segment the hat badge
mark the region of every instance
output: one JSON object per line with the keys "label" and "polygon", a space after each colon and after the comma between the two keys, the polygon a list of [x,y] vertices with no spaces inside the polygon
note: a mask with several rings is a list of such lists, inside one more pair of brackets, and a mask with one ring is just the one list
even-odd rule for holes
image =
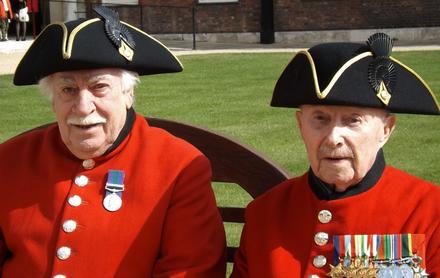
{"label": "hat badge", "polygon": [[389,57],[392,51],[393,43],[392,39],[387,35],[383,33],[376,33],[368,38],[367,43],[373,54],[374,60],[368,65],[368,80],[370,85],[376,93],[376,95],[382,103],[388,106],[396,83],[396,71],[393,63]]}
{"label": "hat badge", "polygon": [[97,6],[93,8],[95,12],[101,16],[105,21],[105,31],[107,36],[110,40],[118,49],[119,53],[129,61],[132,61],[134,54],[135,42],[129,30],[120,22],[118,13],[108,8],[101,6]]}

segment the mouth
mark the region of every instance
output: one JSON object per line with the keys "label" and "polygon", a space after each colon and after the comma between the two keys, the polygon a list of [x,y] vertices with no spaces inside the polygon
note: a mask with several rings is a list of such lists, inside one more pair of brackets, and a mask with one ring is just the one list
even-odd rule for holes
{"label": "mouth", "polygon": [[351,159],[350,157],[325,157],[324,160],[331,163],[341,163],[347,161]]}
{"label": "mouth", "polygon": [[102,124],[100,123],[95,123],[97,124],[81,125],[77,125],[73,124],[72,126],[73,126],[80,129],[84,130],[88,130],[98,126]]}

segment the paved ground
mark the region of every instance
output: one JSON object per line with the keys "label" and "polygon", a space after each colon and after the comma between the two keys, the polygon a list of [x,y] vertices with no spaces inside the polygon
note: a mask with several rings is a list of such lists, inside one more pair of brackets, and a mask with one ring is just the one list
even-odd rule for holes
{"label": "paved ground", "polygon": [[[161,41],[174,52],[177,56],[182,55],[199,54],[222,53],[266,52],[295,52],[301,49],[305,49],[310,47],[310,45],[288,45],[279,43],[269,44],[243,43],[218,43],[196,42],[195,49],[194,51],[192,41]],[[0,42],[0,74],[12,74],[29,46],[30,46],[33,40],[29,39],[25,41],[19,41],[11,40],[4,42]],[[440,50],[440,38],[439,41],[433,41],[423,45],[416,45],[412,42],[399,42],[399,45],[396,45],[393,50],[398,51],[429,50]]]}

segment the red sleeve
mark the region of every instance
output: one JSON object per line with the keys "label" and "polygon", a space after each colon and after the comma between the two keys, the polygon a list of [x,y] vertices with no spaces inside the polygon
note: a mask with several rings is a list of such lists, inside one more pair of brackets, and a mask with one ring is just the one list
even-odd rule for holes
{"label": "red sleeve", "polygon": [[9,19],[13,19],[13,11],[12,7],[10,3],[10,0],[5,0],[8,7],[8,9]]}
{"label": "red sleeve", "polygon": [[200,155],[186,167],[179,176],[175,184],[171,202],[167,214],[163,229],[163,235],[161,245],[161,253],[156,263],[153,276],[157,278],[162,277],[225,277],[226,262],[225,249],[225,234],[222,221],[216,205],[214,194],[211,187],[211,172],[209,163],[206,157]]}
{"label": "red sleeve", "polygon": [[429,275],[429,277],[440,277],[440,221],[439,223],[434,231],[430,240],[427,246],[426,257],[427,259],[426,264],[427,272]]}
{"label": "red sleeve", "polygon": [[5,261],[8,254],[8,250],[6,246],[5,240],[4,239],[3,234],[0,233],[0,277],[2,276],[3,270],[3,265]]}
{"label": "red sleeve", "polygon": [[246,236],[246,224],[245,224],[242,231],[239,249],[237,251],[235,255],[233,271],[230,277],[233,278],[248,278],[249,276],[247,263],[246,254],[245,244]]}

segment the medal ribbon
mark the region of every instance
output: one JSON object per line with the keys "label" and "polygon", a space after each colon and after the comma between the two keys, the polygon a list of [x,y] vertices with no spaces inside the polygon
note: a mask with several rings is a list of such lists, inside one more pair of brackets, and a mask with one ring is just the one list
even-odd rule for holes
{"label": "medal ribbon", "polygon": [[363,237],[363,241],[365,253],[364,255],[369,258],[371,257],[371,251],[372,245],[371,247],[372,242],[371,238],[372,239],[371,235],[364,235]]}
{"label": "medal ribbon", "polygon": [[398,234],[396,235],[395,236],[395,252],[396,258],[400,259],[401,257],[402,259],[402,254],[401,250],[402,252],[401,240],[401,236],[402,235]]}
{"label": "medal ribbon", "polygon": [[109,170],[108,173],[107,181],[105,187],[106,193],[105,191],[105,196],[109,195],[110,194],[116,194],[120,197],[122,197],[122,191],[124,191],[124,179],[125,175],[124,171],[118,170]]}
{"label": "medal ribbon", "polygon": [[378,238],[378,259],[382,260],[385,259],[385,250],[384,245],[385,247],[385,235],[379,235]]}
{"label": "medal ribbon", "polygon": [[[343,266],[350,266],[354,260],[360,259],[361,263],[368,268],[369,258],[379,261],[385,261],[394,262],[413,257],[417,255],[422,257],[424,254],[423,243],[424,239],[424,235],[402,234],[372,234],[370,235],[339,235],[333,237],[334,253],[334,258],[333,262],[335,266],[342,262]],[[422,268],[424,265],[422,261]]]}
{"label": "medal ribbon", "polygon": [[402,249],[402,257],[412,257],[411,237],[411,234],[403,234],[401,235]]}
{"label": "medal ribbon", "polygon": [[390,236],[391,235],[387,234],[385,236],[384,234],[384,239],[383,243],[384,247],[384,258],[382,258],[387,260],[391,258],[391,241]]}
{"label": "medal ribbon", "polygon": [[351,260],[352,254],[352,248],[351,239],[351,235],[344,235],[344,244],[345,252],[344,265],[347,266],[349,265]]}
{"label": "medal ribbon", "polygon": [[359,235],[354,235],[355,252],[355,256],[358,258],[362,257],[361,256],[361,236]]}
{"label": "medal ribbon", "polygon": [[339,264],[339,260],[342,258],[341,255],[341,249],[343,249],[343,247],[344,246],[340,245],[341,240],[340,236],[334,236],[333,239],[334,252],[333,261],[333,265],[335,266]]}
{"label": "medal ribbon", "polygon": [[378,239],[379,239],[378,235],[374,234],[371,236],[372,244],[372,253],[373,259],[377,259],[378,257],[378,248],[379,244]]}

